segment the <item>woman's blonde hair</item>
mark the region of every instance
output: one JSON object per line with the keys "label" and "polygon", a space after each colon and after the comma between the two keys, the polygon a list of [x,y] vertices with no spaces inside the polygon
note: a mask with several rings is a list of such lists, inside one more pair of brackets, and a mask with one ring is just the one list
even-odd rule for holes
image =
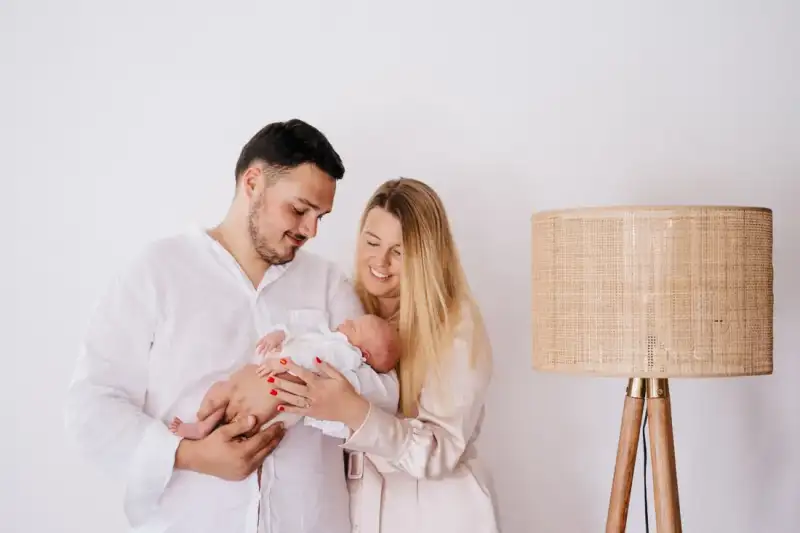
{"label": "woman's blonde hair", "polygon": [[[420,181],[408,177],[385,182],[373,193],[362,214],[359,230],[363,230],[368,213],[375,208],[382,208],[399,220],[402,233],[402,272],[400,280],[400,301],[397,319],[402,354],[398,365],[400,385],[400,409],[404,416],[415,417],[420,393],[428,378],[440,379],[442,358],[450,353],[454,338],[454,331],[459,324],[466,304],[470,312],[476,312],[442,201],[433,189]],[[380,309],[378,299],[367,291],[360,281],[362,273],[356,273],[356,290],[368,313],[378,314]]]}

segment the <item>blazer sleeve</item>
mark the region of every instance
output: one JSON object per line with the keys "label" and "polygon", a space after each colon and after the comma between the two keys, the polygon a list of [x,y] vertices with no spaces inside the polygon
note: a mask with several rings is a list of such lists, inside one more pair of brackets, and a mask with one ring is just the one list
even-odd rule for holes
{"label": "blazer sleeve", "polygon": [[418,415],[414,418],[402,418],[385,411],[372,404],[368,415],[363,423],[342,445],[351,451],[364,452],[397,470],[419,479],[434,479],[446,476],[456,468],[469,444],[475,439],[478,426],[483,414],[485,399],[491,376],[491,348],[482,327],[478,330],[471,320],[464,320],[457,330],[452,349],[439,377],[428,381],[420,396]]}

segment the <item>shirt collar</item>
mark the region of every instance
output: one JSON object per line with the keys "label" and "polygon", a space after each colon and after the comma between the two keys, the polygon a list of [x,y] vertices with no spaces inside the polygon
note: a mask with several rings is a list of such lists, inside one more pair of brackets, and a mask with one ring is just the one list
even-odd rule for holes
{"label": "shirt collar", "polygon": [[226,270],[241,281],[249,292],[260,293],[265,287],[279,279],[292,265],[297,259],[297,255],[293,261],[279,265],[272,265],[268,267],[257,288],[254,288],[252,283],[237,260],[230,253],[226,248],[210,235],[206,229],[198,227],[193,230],[193,232],[201,242],[206,249],[210,251],[220,265]]}

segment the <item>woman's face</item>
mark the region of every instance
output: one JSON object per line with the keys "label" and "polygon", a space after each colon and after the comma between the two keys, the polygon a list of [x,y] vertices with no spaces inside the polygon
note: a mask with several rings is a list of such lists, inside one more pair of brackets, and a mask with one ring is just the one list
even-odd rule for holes
{"label": "woman's face", "polygon": [[399,297],[400,276],[402,271],[402,232],[400,222],[396,217],[380,207],[375,207],[369,211],[360,235],[357,247],[357,271],[364,288],[371,294],[377,297]]}

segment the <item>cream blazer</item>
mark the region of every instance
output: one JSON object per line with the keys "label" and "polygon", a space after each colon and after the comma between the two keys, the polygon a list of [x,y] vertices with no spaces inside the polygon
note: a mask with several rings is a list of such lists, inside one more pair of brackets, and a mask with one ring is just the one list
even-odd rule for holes
{"label": "cream blazer", "polygon": [[[452,355],[442,380],[446,388],[427,385],[421,392],[417,417],[412,419],[399,417],[372,406],[363,424],[342,444],[348,451],[348,483],[353,533],[499,533],[499,528],[490,477],[480,464],[474,444],[479,434],[484,412],[484,402],[492,371],[491,348],[483,326],[479,327],[466,315],[457,329]],[[471,354],[476,356],[477,365],[470,365]]]}

